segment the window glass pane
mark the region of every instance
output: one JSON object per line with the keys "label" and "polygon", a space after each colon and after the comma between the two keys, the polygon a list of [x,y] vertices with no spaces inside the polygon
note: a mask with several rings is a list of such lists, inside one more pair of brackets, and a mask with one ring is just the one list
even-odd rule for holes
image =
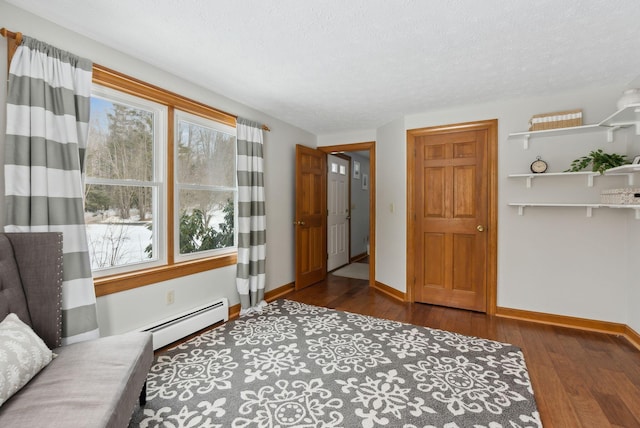
{"label": "window glass pane", "polygon": [[177,158],[177,182],[183,184],[191,184],[210,185],[228,187],[235,187],[235,146],[236,136],[184,120],[178,120]]}
{"label": "window glass pane", "polygon": [[90,177],[116,179],[131,179],[145,181],[153,181],[153,112],[93,96],[91,100],[91,110],[89,134],[90,149],[87,153],[86,166],[86,175]]}
{"label": "window glass pane", "polygon": [[235,191],[218,191],[188,190],[182,189],[179,193],[179,236],[179,254],[186,254],[195,253],[203,251],[231,247],[235,246],[234,239],[234,203]]}
{"label": "window glass pane", "polygon": [[153,191],[152,187],[99,185],[90,184],[85,186],[85,219],[87,227],[88,244],[92,269],[101,269],[148,261],[154,257],[152,237],[152,223]]}

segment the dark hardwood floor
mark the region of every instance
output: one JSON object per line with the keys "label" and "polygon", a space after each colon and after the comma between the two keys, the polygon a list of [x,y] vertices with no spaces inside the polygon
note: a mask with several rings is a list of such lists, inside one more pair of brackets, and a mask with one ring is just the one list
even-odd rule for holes
{"label": "dark hardwood floor", "polygon": [[285,298],[305,303],[410,323],[510,343],[521,347],[525,355],[542,421],[546,428],[595,427],[640,427],[640,352],[622,337],[489,316],[478,313],[423,304],[412,304],[400,302],[368,287],[367,281],[339,277],[329,274],[326,280],[300,291],[289,293]]}

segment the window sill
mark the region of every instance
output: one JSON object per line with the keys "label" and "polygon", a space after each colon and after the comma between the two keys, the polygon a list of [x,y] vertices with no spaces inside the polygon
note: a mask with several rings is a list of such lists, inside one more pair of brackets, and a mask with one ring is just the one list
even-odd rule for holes
{"label": "window sill", "polygon": [[220,256],[213,257],[184,262],[132,272],[102,277],[94,279],[94,284],[96,297],[104,296],[110,294],[124,291],[152,284],[218,268],[233,265],[237,263],[237,253],[233,253]]}

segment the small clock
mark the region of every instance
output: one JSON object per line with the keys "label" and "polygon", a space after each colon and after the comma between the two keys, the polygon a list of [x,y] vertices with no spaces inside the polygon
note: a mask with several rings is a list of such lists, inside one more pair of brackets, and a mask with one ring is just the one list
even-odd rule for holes
{"label": "small clock", "polygon": [[544,160],[542,160],[540,156],[538,156],[535,161],[531,163],[530,168],[531,172],[536,173],[543,173],[547,171],[548,165]]}

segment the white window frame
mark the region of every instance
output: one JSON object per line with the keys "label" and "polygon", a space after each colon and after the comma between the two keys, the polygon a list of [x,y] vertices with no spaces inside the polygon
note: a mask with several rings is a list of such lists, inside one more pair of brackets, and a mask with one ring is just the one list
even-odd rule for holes
{"label": "white window frame", "polygon": [[[234,157],[234,187],[207,185],[179,184],[177,178],[177,170],[179,121],[185,121],[200,126],[212,129],[219,132],[232,135],[237,139],[237,132],[236,128],[219,122],[180,110],[176,108],[174,111],[174,150],[173,154],[174,164],[174,175],[173,179],[174,187],[174,195],[173,199],[174,207],[174,258],[176,262],[188,261],[191,260],[223,255],[237,252],[238,230],[238,197],[237,174],[237,153]],[[186,189],[212,191],[226,191],[233,192],[234,196],[234,245],[231,247],[200,251],[195,253],[185,254],[180,254],[180,202],[179,197],[181,189]],[[237,143],[236,141],[235,151],[237,152]]]}
{"label": "white window frame", "polygon": [[92,270],[93,276],[97,278],[105,276],[129,272],[166,265],[167,261],[166,245],[160,243],[166,242],[167,196],[167,190],[165,180],[167,164],[167,126],[168,110],[167,106],[157,103],[113,89],[92,83],[91,96],[153,112],[153,156],[154,160],[153,173],[153,180],[149,182],[136,180],[119,180],[90,177],[85,177],[85,184],[101,184],[152,187],[153,204],[152,231],[152,245],[154,257],[148,261],[137,262],[119,266],[102,268]]}

